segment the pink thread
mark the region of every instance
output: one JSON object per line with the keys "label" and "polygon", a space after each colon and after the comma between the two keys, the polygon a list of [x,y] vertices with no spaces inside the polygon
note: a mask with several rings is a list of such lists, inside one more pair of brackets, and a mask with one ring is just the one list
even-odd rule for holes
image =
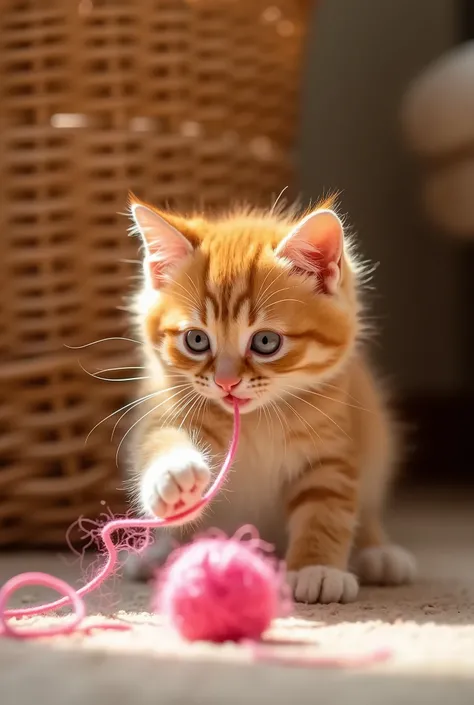
{"label": "pink thread", "polygon": [[[105,525],[110,521],[118,519],[133,519],[130,513],[115,516],[108,507],[104,505],[104,510],[96,520],[80,516],[68,529],[66,533],[66,542],[71,552],[78,560],[84,584],[93,578],[101,568],[104,562],[104,551],[101,533]],[[147,528],[140,530],[131,528],[118,532],[114,537],[115,548],[119,556],[123,553],[140,553],[144,551],[154,538],[151,530]],[[102,595],[102,586],[98,588],[101,596],[101,603],[110,615],[119,607],[119,601],[113,600],[115,581],[120,578],[120,573],[114,571],[111,577],[114,582],[110,586],[110,578],[107,582],[107,587]],[[92,547],[96,550],[97,556],[93,561],[84,562],[86,551]],[[72,534],[77,534],[77,538],[82,544],[80,551],[72,541]]]}
{"label": "pink thread", "polygon": [[[216,496],[230,469],[237,451],[240,434],[240,415],[238,405],[234,404],[234,427],[230,447],[219,474],[211,487],[201,500],[186,510],[165,519],[121,519],[108,522],[100,532],[106,552],[106,562],[98,574],[80,589],[76,590],[63,581],[53,576],[38,572],[29,572],[18,575],[6,582],[0,590],[0,634],[18,638],[26,638],[41,637],[69,633],[79,626],[86,614],[85,606],[82,597],[94,591],[108,578],[112,575],[117,563],[118,553],[117,546],[113,543],[112,536],[116,531],[135,529],[149,529],[172,525],[194,513],[208,503]],[[70,622],[42,630],[26,629],[17,630],[11,626],[9,619],[33,616],[61,608],[71,604],[74,611],[74,619]],[[62,598],[46,604],[25,608],[7,610],[6,605],[12,594],[20,588],[32,585],[39,585],[50,588],[64,594]],[[103,624],[102,629],[116,629],[115,625]]]}
{"label": "pink thread", "polygon": [[[71,553],[75,554],[78,558],[83,559],[86,551],[93,546],[100,552],[102,549],[102,531],[105,525],[110,521],[119,519],[124,520],[134,519],[128,513],[121,515],[114,515],[108,506],[96,520],[85,517],[81,515],[66,531],[66,542]],[[130,528],[125,531],[122,531],[120,540],[116,545],[117,551],[125,550],[129,552],[133,552],[140,553],[149,545],[152,539],[152,532],[147,528],[139,531],[134,528]],[[80,538],[83,543],[81,551],[77,550],[72,541],[71,536],[74,532],[79,533]]]}

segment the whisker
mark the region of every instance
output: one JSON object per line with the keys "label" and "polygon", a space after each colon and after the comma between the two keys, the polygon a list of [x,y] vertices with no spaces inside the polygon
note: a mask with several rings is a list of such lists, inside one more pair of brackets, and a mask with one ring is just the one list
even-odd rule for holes
{"label": "whisker", "polygon": [[288,421],[285,416],[282,416],[279,409],[277,404],[273,401],[271,401],[271,404],[275,411],[284,422],[289,433],[290,431],[291,433],[291,429],[289,425]]}
{"label": "whisker", "polygon": [[[142,376],[126,378],[108,378],[99,376],[92,374],[89,375],[96,379],[101,381],[114,382],[121,382],[126,383],[130,382],[143,380],[150,379],[150,376]],[[86,370],[83,371],[87,372]]]}
{"label": "whisker", "polygon": [[196,406],[200,403],[201,399],[197,393],[196,391],[196,399],[195,399],[186,413],[179,426],[179,429],[181,429],[189,415]]}
{"label": "whisker", "polygon": [[256,430],[257,431],[260,425],[262,412],[262,407],[259,406],[258,408],[259,416],[258,414],[258,419],[257,423]]}
{"label": "whisker", "polygon": [[270,211],[270,214],[273,214],[275,209],[281,198],[285,192],[288,188],[288,186],[285,186],[277,197]]}
{"label": "whisker", "polygon": [[263,300],[259,302],[259,309],[263,308],[267,302],[279,293],[290,290],[291,289],[295,287],[283,287],[267,295]]}
{"label": "whisker", "polygon": [[191,390],[187,392],[183,398],[173,403],[171,407],[166,414],[161,420],[160,426],[161,428],[169,424],[173,424],[182,409],[185,402],[191,398],[195,392],[192,388]]}
{"label": "whisker", "polygon": [[[294,414],[298,418],[302,424],[308,428],[313,433],[310,433],[310,437],[312,441],[319,458],[320,458],[320,454],[313,435],[314,433],[320,442],[322,440],[320,435],[312,425],[308,423],[291,404],[282,396],[278,395],[279,400],[285,404]],[[308,460],[309,463],[309,457]]]}
{"label": "whisker", "polygon": [[[272,409],[275,413],[280,424],[282,431],[284,443],[284,459],[286,459],[287,453],[287,435],[281,417],[278,407],[274,401],[270,401],[269,403]],[[289,429],[289,427],[286,418],[285,421]]]}
{"label": "whisker", "polygon": [[[168,419],[179,404],[179,401],[183,401],[181,400],[176,401],[178,402],[173,402],[168,410],[164,416],[160,418],[160,422],[159,429],[163,428],[167,425],[168,421]],[[190,392],[187,392],[184,398],[185,400],[190,394]]]}
{"label": "whisker", "polygon": [[[267,424],[268,431],[270,436],[271,436],[272,427],[271,424],[271,420],[269,416],[269,413],[265,405],[263,405],[262,408]],[[274,456],[274,446],[275,445],[271,444],[271,449],[272,457],[271,455],[272,460],[272,464],[273,464]]]}
{"label": "whisker", "polygon": [[[199,407],[196,413],[196,417],[199,418],[199,415],[204,412],[204,408],[207,404],[209,400],[207,397],[203,396],[201,397],[202,403]],[[201,420],[201,427],[202,425],[202,418]]]}
{"label": "whisker", "polygon": [[166,426],[173,426],[182,409],[186,407],[188,402],[189,402],[193,399],[194,389],[186,392],[184,396],[172,404],[170,408],[167,412],[160,420],[160,428],[164,428]]}
{"label": "whisker", "polygon": [[287,391],[287,394],[304,403],[320,413],[330,421],[350,440],[352,440],[345,430],[333,419],[327,414],[318,407],[312,404],[306,400],[302,398]]}
{"label": "whisker", "polygon": [[[138,407],[142,403],[148,399],[146,398],[141,400],[130,405],[128,409],[118,418],[114,425],[111,433],[110,440],[113,441],[114,436],[118,426],[124,417],[131,411]],[[147,398],[153,397],[157,395],[155,392],[152,396]]]}
{"label": "whisker", "polygon": [[[202,415],[203,417],[201,421],[201,429],[200,429],[202,432],[202,425],[204,416],[207,412],[210,401],[208,398],[206,398]],[[211,445],[212,444],[208,443],[209,448],[209,452],[211,449]]]}
{"label": "whisker", "polygon": [[174,375],[172,376],[166,376],[166,380],[162,380],[164,381],[174,383],[182,381],[184,382],[185,380],[188,384],[190,383],[187,379],[185,375]]}
{"label": "whisker", "polygon": [[121,340],[122,341],[131,342],[139,345],[143,345],[142,341],[138,341],[130,338],[124,337],[114,336],[116,337],[110,337],[97,340],[83,345],[77,346],[73,346],[65,344],[64,345],[67,349],[77,350],[86,348],[103,342],[112,341],[117,341]]}
{"label": "whisker", "polygon": [[192,390],[186,394],[184,398],[177,401],[173,406],[173,410],[176,409],[172,414],[170,418],[162,421],[161,428],[169,424],[173,426],[180,414],[192,404],[193,404],[195,397],[197,393],[195,390]]}
{"label": "whisker", "polygon": [[116,466],[118,467],[118,461],[119,453],[125,439],[132,430],[142,421],[148,416],[170,400],[182,393],[180,389],[179,391],[167,399],[164,400],[157,405],[153,407],[149,410],[132,425],[126,432],[122,438],[117,449],[115,458],[116,462]]}
{"label": "whisker", "polygon": [[195,283],[187,272],[184,272],[185,276],[186,276],[193,287],[199,300],[201,297],[200,293]]}
{"label": "whisker", "polygon": [[207,407],[209,400],[208,398],[204,397],[203,398],[203,402],[202,406],[198,409],[197,413],[197,417],[201,416],[201,420],[200,425],[198,430],[198,434],[200,434],[202,430],[202,426],[204,417],[204,415],[206,412]]}
{"label": "whisker", "polygon": [[203,403],[204,397],[198,395],[199,397],[197,404],[193,411],[189,421],[189,425],[191,430],[190,432],[192,432],[193,424],[194,424],[194,420],[202,407]]}
{"label": "whisker", "polygon": [[[271,273],[274,272],[277,266],[278,265],[274,264],[272,266],[267,272],[262,282],[255,298],[256,304],[258,303],[263,287]],[[264,293],[268,289],[265,289]],[[281,271],[279,277],[282,273]]]}
{"label": "whisker", "polygon": [[271,431],[271,427],[269,421],[268,413],[267,409],[265,405],[263,405],[262,408],[267,424],[268,430]]}
{"label": "whisker", "polygon": [[85,443],[86,445],[88,441],[93,432],[103,423],[105,422],[116,414],[119,413],[128,407],[134,405],[139,401],[143,401],[156,395],[158,393],[156,392],[153,393],[141,398],[140,400],[135,400],[126,404],[119,409],[116,410],[97,423],[91,430],[86,437]]}
{"label": "whisker", "polygon": [[103,419],[96,424],[87,435],[85,443],[87,443],[89,438],[92,434],[101,424],[105,422],[111,418],[115,415],[123,411],[128,408],[138,404],[160,394],[165,393],[172,390],[178,388],[176,387],[159,390],[146,395],[136,400],[129,402],[120,408],[111,413]]}
{"label": "whisker", "polygon": [[106,368],[90,374],[94,375],[99,374],[103,374],[108,372],[117,371],[132,370],[147,369],[147,366],[127,366],[123,367],[118,367]]}
{"label": "whisker", "polygon": [[279,274],[273,279],[268,284],[265,289],[261,291],[268,277],[277,267],[276,263],[267,273],[265,277],[259,290],[259,294],[257,296],[255,304],[255,308],[259,308],[261,299],[272,285],[274,285],[278,280],[283,275],[285,271],[284,269],[280,270]]}
{"label": "whisker", "polygon": [[179,292],[174,292],[174,296],[178,297],[188,304],[192,309],[198,309],[200,305],[189,296],[185,296],[185,295]]}
{"label": "whisker", "polygon": [[184,399],[179,399],[175,404],[179,407],[173,415],[171,419],[166,422],[168,423],[174,424],[179,414],[189,407],[189,406],[194,400],[197,395],[196,390],[192,389],[185,395]]}
{"label": "whisker", "polygon": [[128,378],[110,378],[99,376],[101,372],[92,373],[85,369],[81,362],[78,359],[78,365],[81,367],[82,371],[92,378],[97,379],[102,381],[115,382],[128,382],[141,380],[145,379],[149,379],[150,377],[149,375],[145,376],[132,377]]}
{"label": "whisker", "polygon": [[[337,391],[340,391],[340,387],[337,386],[328,382],[324,382],[324,386],[333,389]],[[355,397],[349,393],[347,392],[346,391],[347,396],[352,399],[352,400],[358,404],[360,404],[360,400]]]}
{"label": "whisker", "polygon": [[195,297],[193,293],[188,291],[181,283],[173,280],[173,285],[176,285],[184,291],[186,295]]}
{"label": "whisker", "polygon": [[132,406],[126,411],[120,417],[116,422],[113,428],[111,436],[112,441],[116,431],[119,424],[124,417],[131,411],[144,401],[160,394],[175,390],[176,389],[182,389],[189,385],[185,384],[174,386],[165,390],[162,390],[149,395]]}
{"label": "whisker", "polygon": [[[188,291],[182,284],[174,280],[173,281],[173,286],[177,286],[181,288],[185,293],[186,297],[189,302],[193,302],[195,306],[199,308],[200,304],[198,298],[197,300],[193,293]],[[184,294],[177,294],[180,295],[184,298]]]}
{"label": "whisker", "polygon": [[295,302],[303,305],[307,305],[307,303],[303,301],[296,299],[290,298],[286,298],[284,299],[280,299],[265,306],[268,309],[276,305],[278,305],[285,302]]}
{"label": "whisker", "polygon": [[374,413],[373,411],[367,408],[358,405],[352,404],[343,400],[327,396],[315,390],[301,388],[291,385],[287,385],[288,388],[307,393],[313,394],[324,399],[332,402],[339,403],[345,406],[359,410],[369,413]]}

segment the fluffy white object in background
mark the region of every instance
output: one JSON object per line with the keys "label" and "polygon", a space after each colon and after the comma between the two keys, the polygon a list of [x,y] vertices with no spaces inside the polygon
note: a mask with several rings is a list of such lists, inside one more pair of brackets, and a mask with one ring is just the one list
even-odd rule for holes
{"label": "fluffy white object in background", "polygon": [[446,233],[461,239],[474,239],[474,42],[468,42],[446,54],[429,66],[409,87],[402,104],[402,123],[407,144],[419,159],[423,168],[422,200],[424,208],[429,218]]}

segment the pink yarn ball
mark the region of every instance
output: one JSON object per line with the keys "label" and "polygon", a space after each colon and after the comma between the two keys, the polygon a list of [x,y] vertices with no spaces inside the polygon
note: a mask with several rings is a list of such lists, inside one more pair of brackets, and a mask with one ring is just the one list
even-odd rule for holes
{"label": "pink yarn ball", "polygon": [[205,640],[214,642],[239,641],[246,639],[258,640],[280,612],[282,595],[282,578],[272,562],[244,543],[232,539],[213,538],[199,540],[178,551],[167,572],[164,584],[157,586],[156,607],[165,614],[180,635],[190,641]]}

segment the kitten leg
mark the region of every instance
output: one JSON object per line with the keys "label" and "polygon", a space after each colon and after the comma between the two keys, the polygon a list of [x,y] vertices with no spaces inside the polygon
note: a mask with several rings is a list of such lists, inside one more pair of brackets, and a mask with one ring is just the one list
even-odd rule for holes
{"label": "kitten leg", "polygon": [[[138,481],[138,491],[140,504],[145,514],[161,518],[165,518],[193,506],[202,496],[211,478],[211,472],[203,454],[193,443],[185,430],[172,428],[159,428],[149,432],[143,447],[140,449],[138,461],[140,469]],[[198,516],[199,512],[194,516],[189,517],[184,522],[192,521]]]}
{"label": "kitten leg", "polygon": [[400,546],[389,543],[388,539],[383,528],[381,520],[377,512],[362,511],[360,522],[357,533],[356,544],[351,566],[363,584],[372,585],[399,585],[412,583],[416,576],[416,560],[412,554]]}
{"label": "kitten leg", "polygon": [[287,506],[289,517],[289,540],[286,560],[288,572],[288,580],[296,601],[310,603],[350,602],[356,599],[358,592],[357,578],[346,570],[356,522],[357,486],[355,471],[343,459],[329,458],[315,468],[311,468],[291,487],[287,497]]}
{"label": "kitten leg", "polygon": [[[156,428],[148,427],[137,446],[134,461],[138,463],[137,490],[139,503],[144,514],[151,517],[165,518],[196,504],[202,496],[211,476],[210,470],[202,453],[195,447],[186,431],[173,428]],[[158,530],[154,542],[141,554],[131,554],[124,560],[125,575],[130,579],[140,581],[148,581],[165,562],[177,543],[174,532]],[[197,513],[195,517],[191,516],[187,521],[192,521],[197,518]]]}
{"label": "kitten leg", "polygon": [[141,553],[130,553],[124,557],[124,575],[130,580],[141,582],[147,582],[153,578],[157,572],[166,562],[173,550],[177,547],[178,543],[169,532],[157,530],[155,535],[154,542]]}
{"label": "kitten leg", "polygon": [[360,461],[363,472],[361,477],[359,522],[355,539],[355,548],[351,562],[351,566],[363,584],[396,585],[410,582],[415,578],[416,564],[414,557],[406,550],[396,545],[391,544],[384,531],[382,517],[385,500],[390,488],[396,468],[400,459],[400,451],[403,446],[402,429],[389,412],[385,398],[383,387],[369,374],[366,368],[359,367],[352,391],[354,398],[364,400],[364,406],[373,411],[369,415],[362,410],[354,409],[352,431],[356,438],[356,443],[360,450]]}

